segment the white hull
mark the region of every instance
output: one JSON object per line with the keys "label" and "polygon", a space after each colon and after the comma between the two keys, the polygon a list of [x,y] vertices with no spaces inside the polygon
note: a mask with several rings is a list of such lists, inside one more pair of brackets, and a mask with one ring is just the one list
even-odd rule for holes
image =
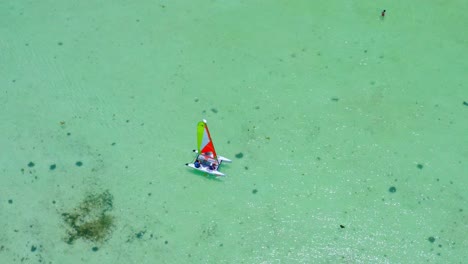
{"label": "white hull", "polygon": [[[231,160],[226,158],[222,156],[218,156],[218,164],[217,169],[213,170],[211,170],[208,166],[200,165],[197,169],[192,161],[192,163],[187,163],[186,166],[187,166],[200,171],[213,175],[218,176],[225,176],[225,174],[219,171],[218,170],[218,169],[222,163],[223,162],[228,162],[228,163],[232,162]],[[193,150],[193,152],[198,153],[198,151],[197,150]]]}
{"label": "white hull", "polygon": [[192,168],[209,174],[217,176],[225,176],[225,174],[220,172],[217,170],[210,170],[209,167],[201,166],[198,168],[197,169],[193,163],[187,163],[186,165]]}

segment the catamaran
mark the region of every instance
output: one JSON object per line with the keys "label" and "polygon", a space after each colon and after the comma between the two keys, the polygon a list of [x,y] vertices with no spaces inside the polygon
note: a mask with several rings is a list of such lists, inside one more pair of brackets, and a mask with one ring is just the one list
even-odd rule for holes
{"label": "catamaran", "polygon": [[186,165],[194,169],[211,174],[217,176],[224,176],[225,174],[220,172],[219,168],[222,162],[231,162],[231,160],[221,156],[217,156],[210,134],[207,124],[207,122],[204,118],[203,121],[200,121],[197,126],[197,135],[198,149],[192,151],[198,154],[195,160],[191,163],[186,163]]}

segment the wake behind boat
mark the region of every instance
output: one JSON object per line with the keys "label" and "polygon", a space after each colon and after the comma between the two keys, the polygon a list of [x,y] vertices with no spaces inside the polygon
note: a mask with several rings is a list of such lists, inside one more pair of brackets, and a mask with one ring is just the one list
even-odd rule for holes
{"label": "wake behind boat", "polygon": [[186,163],[186,165],[194,169],[211,174],[217,176],[224,176],[225,174],[220,172],[219,168],[222,162],[231,162],[231,160],[226,158],[222,156],[217,155],[213,144],[207,124],[206,120],[204,118],[203,121],[200,121],[197,126],[197,137],[198,149],[193,151],[198,154],[194,161],[191,163]]}

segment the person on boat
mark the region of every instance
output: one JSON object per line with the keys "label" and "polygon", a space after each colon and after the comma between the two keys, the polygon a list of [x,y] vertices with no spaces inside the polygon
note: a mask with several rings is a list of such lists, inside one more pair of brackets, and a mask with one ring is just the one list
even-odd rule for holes
{"label": "person on boat", "polygon": [[196,168],[200,168],[200,163],[198,159],[194,162],[195,169]]}
{"label": "person on boat", "polygon": [[210,163],[210,166],[209,164],[208,169],[213,170],[215,170],[216,167],[215,167],[214,163]]}
{"label": "person on boat", "polygon": [[213,162],[209,164],[209,169],[212,170],[216,170],[217,166],[218,165],[214,162]]}

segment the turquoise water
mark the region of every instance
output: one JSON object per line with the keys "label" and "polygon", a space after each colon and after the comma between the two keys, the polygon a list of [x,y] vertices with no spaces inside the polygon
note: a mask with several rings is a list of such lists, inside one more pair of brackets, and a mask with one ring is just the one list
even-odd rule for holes
{"label": "turquoise water", "polygon": [[[314,3],[307,1],[171,1],[29,2],[7,1],[0,3],[0,121],[0,226],[0,263],[462,263],[466,262],[468,219],[467,197],[468,147],[468,95],[467,91],[468,37],[465,33],[467,1],[381,1],[337,1]],[[234,160],[219,169],[228,176],[217,180],[183,166],[194,158],[192,151],[196,146],[196,123],[206,117],[218,153]],[[104,215],[112,220],[100,239],[78,228]],[[66,215],[80,215],[75,222],[67,220]],[[386,9],[385,19],[379,16]]]}

